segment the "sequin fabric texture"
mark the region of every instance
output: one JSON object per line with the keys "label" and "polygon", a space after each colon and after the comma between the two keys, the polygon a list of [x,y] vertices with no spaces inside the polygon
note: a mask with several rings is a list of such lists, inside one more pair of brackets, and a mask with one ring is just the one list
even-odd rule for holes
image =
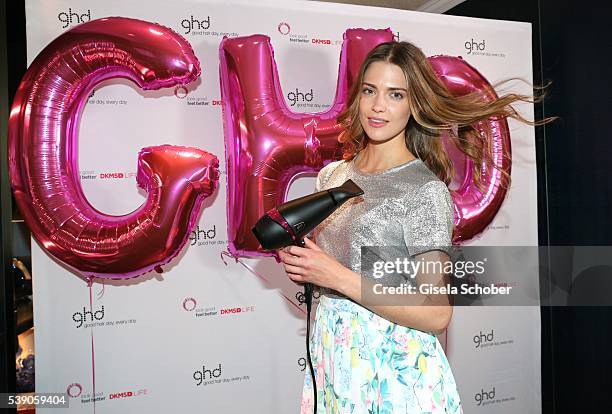
{"label": "sequin fabric texture", "polygon": [[[436,336],[387,321],[365,308],[333,291],[322,289],[310,343],[318,392],[318,413],[377,413],[381,414],[402,413],[463,413],[455,381],[445,354]],[[437,178],[419,158],[381,172],[369,174],[359,171],[351,160],[331,162],[318,173],[316,189],[321,190],[339,186],[350,178],[364,190],[364,195],[349,200],[322,223],[314,232],[317,245],[353,271],[361,274],[361,246],[404,246],[412,256],[433,249],[447,250],[451,243],[453,223],[452,201],[446,185]],[[311,377],[306,369],[301,408],[301,414],[313,413],[313,394]]]}

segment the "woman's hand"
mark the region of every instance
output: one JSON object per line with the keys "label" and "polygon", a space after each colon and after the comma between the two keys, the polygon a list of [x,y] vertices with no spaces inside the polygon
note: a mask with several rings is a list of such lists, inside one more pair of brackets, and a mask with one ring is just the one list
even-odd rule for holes
{"label": "woman's hand", "polygon": [[[385,305],[381,299],[381,304],[364,303],[362,289],[370,289],[370,286],[362,287],[362,276],[344,266],[309,239],[305,238],[305,248],[294,246],[290,246],[278,250],[278,254],[290,279],[297,283],[310,283],[336,291],[367,308],[382,317],[392,322],[426,332],[438,333],[446,329],[452,314],[452,309],[446,296],[446,302],[439,300],[432,302],[430,297],[418,293],[406,297],[406,305],[400,305],[395,304]],[[432,260],[437,258],[438,251],[423,253]],[[418,283],[422,276],[417,275]],[[429,300],[427,304],[432,306],[423,306]]]}
{"label": "woman's hand", "polygon": [[290,279],[297,283],[311,283],[323,287],[335,290],[338,290],[340,280],[339,276],[344,273],[345,267],[334,258],[321,249],[312,241],[306,237],[305,239],[305,247],[289,246],[278,250],[278,254],[284,265],[285,270]]}

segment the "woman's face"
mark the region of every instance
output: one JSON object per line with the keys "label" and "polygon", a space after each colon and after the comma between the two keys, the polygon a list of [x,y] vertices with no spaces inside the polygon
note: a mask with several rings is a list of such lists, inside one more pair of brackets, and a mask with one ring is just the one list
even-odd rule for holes
{"label": "woman's face", "polygon": [[359,102],[359,118],[366,135],[371,141],[380,142],[391,140],[395,138],[403,140],[407,123],[411,114],[407,94],[407,82],[404,74],[398,65],[378,61],[370,64],[364,75]]}

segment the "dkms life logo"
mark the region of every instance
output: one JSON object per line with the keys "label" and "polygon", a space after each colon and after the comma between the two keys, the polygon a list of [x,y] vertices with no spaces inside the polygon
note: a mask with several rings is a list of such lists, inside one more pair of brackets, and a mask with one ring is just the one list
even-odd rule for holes
{"label": "dkms life logo", "polygon": [[67,28],[68,26],[80,24],[91,20],[91,10],[87,8],[87,11],[82,13],[75,11],[70,7],[67,12],[63,11],[58,14],[58,20],[63,24],[62,28]]}

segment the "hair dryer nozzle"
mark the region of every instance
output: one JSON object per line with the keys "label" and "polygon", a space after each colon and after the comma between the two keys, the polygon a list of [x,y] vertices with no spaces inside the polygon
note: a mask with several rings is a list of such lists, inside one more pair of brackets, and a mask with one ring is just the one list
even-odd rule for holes
{"label": "hair dryer nozzle", "polygon": [[291,244],[292,244],[292,238],[290,232],[288,232],[285,223],[282,223],[283,220],[278,220],[279,214],[273,209],[261,217],[252,229],[252,231],[257,239],[265,250],[272,250],[282,248]]}
{"label": "hair dryer nozzle", "polygon": [[330,194],[334,200],[337,204],[342,204],[349,199],[364,194],[363,190],[359,186],[349,179],[344,183],[340,186],[328,190]]}

